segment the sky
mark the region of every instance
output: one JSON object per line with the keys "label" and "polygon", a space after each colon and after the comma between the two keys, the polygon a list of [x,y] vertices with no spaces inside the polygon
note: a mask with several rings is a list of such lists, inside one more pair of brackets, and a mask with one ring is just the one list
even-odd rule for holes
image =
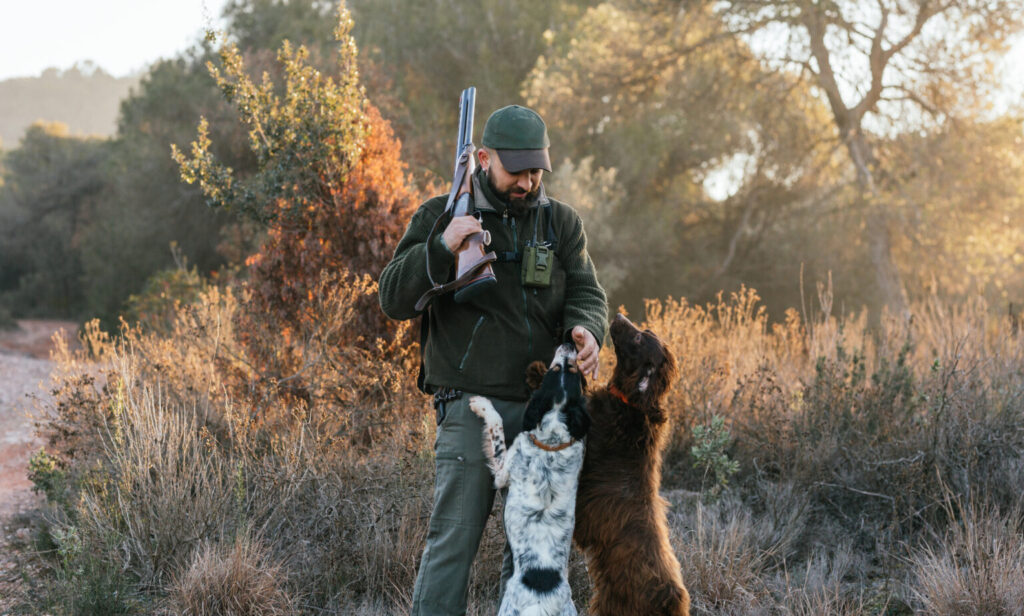
{"label": "sky", "polygon": [[[160,58],[169,58],[190,47],[207,27],[222,28],[219,16],[227,0],[0,0],[0,80],[16,77],[37,76],[46,68],[68,69],[77,62],[90,61],[117,77],[140,72]],[[1019,100],[1024,92],[1024,38],[1019,36],[1003,65],[1008,67],[1005,99]]]}
{"label": "sky", "polygon": [[158,59],[171,57],[191,46],[208,26],[222,27],[219,17],[226,0],[0,0],[0,80],[16,77],[37,76],[48,67],[66,69],[78,62],[89,60],[111,74],[119,77],[142,71]]}

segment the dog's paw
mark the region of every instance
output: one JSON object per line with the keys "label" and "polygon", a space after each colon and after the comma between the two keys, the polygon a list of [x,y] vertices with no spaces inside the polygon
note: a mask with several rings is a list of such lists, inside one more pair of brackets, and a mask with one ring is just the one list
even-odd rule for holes
{"label": "dog's paw", "polygon": [[534,391],[538,390],[541,386],[544,376],[548,370],[548,366],[539,360],[533,362],[527,367],[526,374],[526,382],[530,390]]}
{"label": "dog's paw", "polygon": [[472,396],[469,401],[469,406],[471,411],[482,419],[486,419],[488,412],[493,410],[493,407],[487,398],[480,396]]}

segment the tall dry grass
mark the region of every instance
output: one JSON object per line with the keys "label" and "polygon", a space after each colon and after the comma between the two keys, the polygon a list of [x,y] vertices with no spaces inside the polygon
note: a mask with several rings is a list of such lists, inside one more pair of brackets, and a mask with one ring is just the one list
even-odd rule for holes
{"label": "tall dry grass", "polygon": [[[48,516],[56,586],[48,607],[62,613],[213,613],[231,604],[236,613],[398,614],[407,612],[426,529],[432,490],[433,413],[413,385],[416,349],[399,341],[366,341],[348,327],[359,301],[376,291],[371,281],[341,275],[322,279],[306,310],[312,318],[286,329],[258,320],[243,291],[208,288],[196,303],[181,306],[160,333],[126,325],[116,338],[87,326],[81,351],[59,350],[54,404],[42,424],[50,456],[35,466],[53,504]],[[668,403],[673,425],[664,479],[674,543],[697,614],[972,614],[1015,601],[1021,527],[1011,522],[1020,510],[1024,444],[1024,344],[1007,321],[979,302],[950,307],[935,301],[916,305],[908,318],[884,318],[879,329],[869,330],[864,314],[834,316],[827,287],[821,287],[818,305],[807,317],[795,309],[773,323],[748,288],[703,307],[679,300],[649,301],[642,321],[671,345],[682,368]],[[731,436],[721,453],[740,464],[728,487],[715,491],[693,458],[693,426],[709,424],[721,416]],[[497,514],[488,527],[471,581],[470,614],[494,612],[502,538]],[[578,554],[569,571],[578,603],[585,604],[590,589]],[[603,374],[610,374],[613,350],[603,349]]]}
{"label": "tall dry grass", "polygon": [[[275,586],[266,597],[288,597],[287,605],[330,606],[344,614],[343,606],[366,597],[398,609],[408,601],[429,509],[433,424],[425,399],[404,380],[411,358],[382,342],[367,347],[338,344],[356,302],[376,292],[371,281],[345,277],[324,279],[311,305],[322,316],[305,330],[257,342],[277,353],[272,365],[255,363],[237,328],[255,317],[246,313],[245,295],[212,287],[194,304],[180,308],[167,333],[158,334],[125,325],[119,337],[109,337],[92,324],[84,329],[82,351],[72,352],[64,344],[56,354],[55,402],[41,426],[63,481],[49,483],[67,486],[51,514],[51,534],[88,537],[155,606],[169,594],[190,605],[210,589],[263,589],[268,567],[273,567]],[[82,550],[57,566],[70,596],[75,586],[86,586],[88,571],[78,565],[88,552]],[[257,548],[244,529],[261,538]],[[81,611],[63,600],[67,611]]]}

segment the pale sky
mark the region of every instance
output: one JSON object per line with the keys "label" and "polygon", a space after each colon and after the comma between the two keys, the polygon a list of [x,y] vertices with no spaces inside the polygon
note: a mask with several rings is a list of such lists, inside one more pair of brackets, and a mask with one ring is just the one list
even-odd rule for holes
{"label": "pale sky", "polygon": [[[0,80],[25,76],[37,76],[48,67],[66,69],[78,62],[91,61],[117,77],[141,71],[158,59],[172,57],[191,46],[207,27],[221,28],[220,13],[227,0],[0,0]],[[1019,37],[1003,64],[1006,77],[1002,103],[1020,99],[1024,93],[1024,37]]]}
{"label": "pale sky", "polygon": [[0,80],[16,77],[37,76],[48,67],[66,69],[78,62],[89,60],[115,76],[121,76],[140,71],[160,58],[169,58],[191,46],[208,26],[221,28],[220,13],[227,0],[0,0]]}

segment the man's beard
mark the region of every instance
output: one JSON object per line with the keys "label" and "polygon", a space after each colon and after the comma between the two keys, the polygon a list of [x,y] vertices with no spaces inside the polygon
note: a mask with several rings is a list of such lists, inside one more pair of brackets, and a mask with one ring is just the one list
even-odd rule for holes
{"label": "man's beard", "polygon": [[540,185],[535,189],[528,192],[525,196],[512,198],[511,193],[511,189],[507,191],[499,191],[495,185],[488,169],[487,178],[489,187],[496,197],[506,204],[508,213],[514,217],[519,217],[529,211],[536,201],[539,195]]}

